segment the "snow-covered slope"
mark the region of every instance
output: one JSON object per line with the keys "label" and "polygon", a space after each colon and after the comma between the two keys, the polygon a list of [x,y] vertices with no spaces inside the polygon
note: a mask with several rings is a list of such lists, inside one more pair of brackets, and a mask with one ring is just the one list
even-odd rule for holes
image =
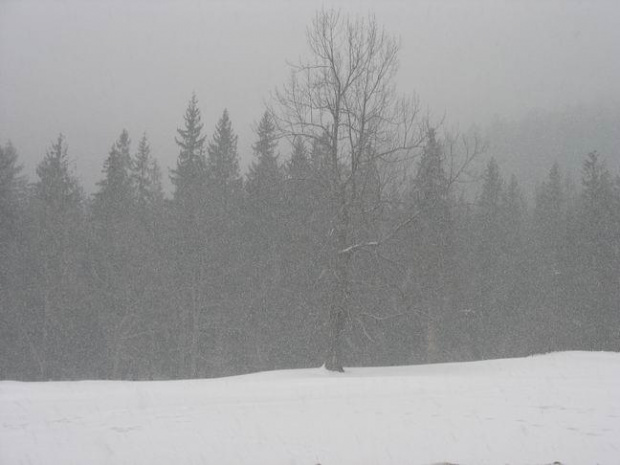
{"label": "snow-covered slope", "polygon": [[321,369],[272,372],[214,380],[155,382],[105,382],[95,381],[52,383],[0,382],[0,464],[78,465],[113,464],[183,465],[188,464],[297,464],[316,465],[379,464],[429,464],[439,462],[466,464],[545,464],[559,461],[563,464],[620,464],[620,354],[573,352],[517,359],[410,367],[349,369],[345,375],[331,374]]}

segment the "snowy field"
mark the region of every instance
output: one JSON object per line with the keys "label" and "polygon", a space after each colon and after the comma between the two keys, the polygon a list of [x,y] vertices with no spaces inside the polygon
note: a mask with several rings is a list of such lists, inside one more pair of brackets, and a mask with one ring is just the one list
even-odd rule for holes
{"label": "snowy field", "polygon": [[106,382],[96,381],[49,383],[0,382],[0,465],[20,464],[73,465],[120,464],[178,465],[191,464],[339,465],[356,464],[431,464],[444,462],[475,465],[496,464],[620,464],[620,354],[572,352],[517,359],[410,367],[349,369],[345,375],[327,373],[322,369],[271,372],[214,380],[153,382]]}

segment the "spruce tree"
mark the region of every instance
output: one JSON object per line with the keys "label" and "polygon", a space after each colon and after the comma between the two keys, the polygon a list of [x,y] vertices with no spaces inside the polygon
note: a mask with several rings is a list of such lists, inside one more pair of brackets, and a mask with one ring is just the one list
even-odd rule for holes
{"label": "spruce tree", "polygon": [[194,377],[202,373],[199,366],[199,360],[202,350],[202,332],[204,315],[211,291],[208,278],[210,245],[208,202],[207,193],[208,183],[205,152],[205,137],[202,133],[203,126],[196,96],[193,93],[184,115],[184,127],[177,130],[178,135],[175,140],[179,148],[176,169],[171,171],[171,178],[174,188],[172,214],[175,224],[174,230],[175,296],[177,302],[174,306],[178,309],[177,320],[174,329],[177,346],[176,351],[178,355],[177,368],[177,377]]}
{"label": "spruce tree", "polygon": [[163,199],[163,190],[161,176],[161,171],[157,162],[151,155],[151,149],[145,132],[139,143],[137,151],[132,164],[131,176],[134,186],[137,205],[143,210],[150,209],[161,203]]}
{"label": "spruce tree", "polygon": [[130,354],[139,353],[141,358],[139,363],[132,363],[133,369],[130,376],[140,379],[158,377],[171,374],[170,354],[175,349],[168,337],[175,322],[170,310],[174,288],[169,285],[173,278],[171,274],[172,262],[168,245],[172,238],[167,221],[164,197],[161,179],[161,172],[157,161],[152,155],[147,136],[143,134],[133,159],[131,175],[135,194],[135,217],[132,222],[132,241],[136,259],[130,279],[136,283],[134,298],[138,312],[136,320],[140,328],[137,334],[133,334],[130,339],[131,345],[125,350]]}
{"label": "spruce tree", "polygon": [[566,197],[560,168],[558,164],[554,163],[548,174],[547,180],[539,187],[536,197],[534,217],[536,232],[546,253],[550,254],[549,258],[551,269],[550,271],[554,273],[559,271],[560,249],[559,250],[565,222]]}
{"label": "spruce tree", "polygon": [[269,113],[265,113],[257,129],[257,140],[253,146],[255,160],[251,164],[247,178],[246,188],[248,196],[248,206],[253,238],[255,243],[255,248],[275,259],[275,252],[274,248],[282,242],[283,227],[284,187],[284,173],[278,162],[277,156],[275,152],[277,145],[274,126]]}
{"label": "spruce tree", "polygon": [[0,310],[0,363],[0,376],[5,379],[23,379],[28,376],[33,377],[36,369],[36,360],[31,355],[27,342],[36,328],[36,322],[28,305],[28,297],[37,284],[31,277],[37,272],[31,268],[31,253],[29,241],[29,233],[25,219],[25,209],[26,179],[21,173],[22,167],[18,162],[18,154],[11,142],[7,142],[5,146],[0,146]]}
{"label": "spruce tree", "polygon": [[131,148],[131,141],[127,131],[123,130],[118,139],[111,148],[103,166],[103,179],[97,184],[99,188],[95,195],[94,207],[96,214],[101,217],[102,223],[105,227],[112,227],[114,223],[131,214],[135,198],[131,172],[132,167]]}
{"label": "spruce tree", "polygon": [[[83,193],[78,181],[71,172],[65,139],[61,134],[36,169],[38,179],[34,187],[34,212],[37,220],[34,239],[39,267],[38,277],[41,300],[41,331],[39,353],[42,378],[57,378],[70,375],[75,369],[85,373],[96,371],[97,362],[93,352],[97,350],[97,327],[84,305],[85,301],[83,275],[80,265],[84,261],[83,218]],[[78,328],[83,324],[96,328],[88,335],[80,334]]]}
{"label": "spruce tree", "polygon": [[242,185],[237,148],[238,136],[233,132],[232,124],[227,110],[225,109],[215,128],[212,141],[208,145],[208,156],[207,163],[209,194],[210,200],[219,204],[219,206],[225,208],[234,199],[238,199],[241,193],[240,189]]}
{"label": "spruce tree", "polygon": [[201,121],[201,114],[196,95],[193,94],[184,115],[184,127],[177,129],[178,135],[175,140],[180,149],[175,170],[171,171],[171,178],[174,188],[174,200],[179,203],[184,204],[188,203],[195,204],[201,203],[204,190],[206,175],[205,141],[206,137],[202,133],[203,125]]}
{"label": "spruce tree", "polygon": [[104,333],[106,344],[106,367],[107,375],[113,378],[130,375],[124,369],[122,362],[128,351],[127,344],[140,325],[137,316],[141,310],[137,300],[137,272],[140,268],[142,257],[139,253],[138,242],[138,225],[136,221],[136,193],[132,175],[133,161],[131,155],[131,141],[127,131],[123,130],[117,140],[112,146],[103,166],[103,178],[98,184],[99,189],[95,194],[93,209],[93,242],[91,249],[91,286],[100,323]]}
{"label": "spruce tree", "polygon": [[504,183],[497,162],[492,157],[486,167],[483,177],[482,189],[476,205],[476,262],[475,299],[473,303],[475,336],[475,340],[479,357],[497,356],[501,338],[501,330],[503,326],[503,317],[500,301],[503,290],[502,286],[503,246],[503,223],[502,200],[504,188]]}
{"label": "spruce tree", "polygon": [[412,301],[422,309],[426,358],[429,362],[438,361],[442,335],[448,315],[452,281],[451,276],[453,253],[453,236],[451,212],[450,183],[444,168],[444,154],[442,144],[438,139],[434,128],[427,130],[427,139],[418,164],[412,191],[412,206],[417,218],[411,229],[412,250],[411,265],[413,282],[409,283],[409,289],[413,290]]}
{"label": "spruce tree", "polygon": [[227,332],[215,331],[211,322],[206,336],[211,363],[206,369],[211,373],[221,375],[233,373],[240,366],[248,363],[242,359],[247,338],[248,324],[240,302],[243,280],[247,271],[244,265],[244,252],[248,244],[244,242],[242,213],[243,185],[239,167],[239,157],[237,149],[237,136],[234,132],[228,111],[224,110],[216,125],[212,139],[208,145],[206,210],[207,224],[205,231],[208,238],[208,248],[206,260],[208,264],[208,272],[205,277],[209,294],[209,304],[218,311],[210,313],[211,321],[218,321]]}
{"label": "spruce tree", "polygon": [[292,145],[292,149],[291,156],[286,169],[288,178],[293,181],[298,182],[309,182],[312,176],[309,155],[307,147],[302,138],[294,138]]}
{"label": "spruce tree", "polygon": [[254,159],[250,166],[246,184],[245,233],[248,250],[245,256],[249,266],[246,273],[250,278],[249,282],[253,291],[259,298],[254,299],[249,303],[250,308],[256,357],[256,363],[265,368],[273,367],[278,355],[275,351],[283,347],[287,334],[287,326],[286,321],[290,308],[283,295],[276,290],[282,288],[285,243],[290,225],[285,221],[285,197],[284,172],[278,163],[276,131],[270,114],[265,112],[256,130],[256,140],[253,145]]}
{"label": "spruce tree", "polygon": [[590,152],[583,163],[582,179],[583,189],[580,197],[579,226],[580,271],[582,276],[583,316],[583,330],[586,336],[586,342],[590,348],[616,350],[620,347],[620,314],[619,310],[620,292],[618,284],[620,277],[620,222],[619,203],[615,186],[610,173],[597,152]]}
{"label": "spruce tree", "polygon": [[23,179],[21,175],[22,166],[17,163],[17,152],[10,141],[4,147],[0,145],[0,244],[2,244],[15,234],[19,212],[19,203],[20,191],[23,187]]}
{"label": "spruce tree", "polygon": [[254,155],[255,159],[250,166],[246,188],[251,199],[253,199],[258,207],[262,205],[278,208],[278,204],[282,202],[283,176],[283,172],[278,162],[278,158],[276,152],[277,143],[275,129],[272,119],[269,113],[265,112],[257,128],[257,140],[253,146]]}
{"label": "spruce tree", "polygon": [[495,349],[499,356],[508,356],[518,351],[519,347],[532,331],[529,330],[532,324],[527,324],[528,330],[522,334],[518,331],[527,320],[528,316],[523,310],[533,307],[533,302],[529,286],[529,276],[533,270],[528,255],[526,246],[527,204],[514,173],[502,191],[501,206],[501,254],[498,261],[498,268],[501,272],[500,289],[496,289],[497,309],[491,314],[497,316],[496,325],[493,330],[497,336]]}
{"label": "spruce tree", "polygon": [[[531,286],[536,299],[530,305],[537,313],[531,320],[539,335],[537,343],[546,342],[538,348],[542,351],[559,350],[562,346],[562,334],[566,334],[569,330],[572,319],[568,310],[571,305],[565,294],[570,293],[574,283],[574,268],[570,263],[570,258],[575,252],[568,247],[568,200],[561,171],[558,163],[553,163],[546,180],[537,188],[533,216],[533,277],[535,281]],[[545,332],[540,338],[541,329]]]}
{"label": "spruce tree", "polygon": [[67,148],[64,136],[60,134],[56,142],[51,146],[42,162],[37,166],[36,171],[39,180],[35,185],[35,198],[42,202],[48,217],[57,218],[61,215],[70,215],[75,213],[80,207],[82,199],[82,191],[79,186],[77,178],[73,176],[70,170]]}

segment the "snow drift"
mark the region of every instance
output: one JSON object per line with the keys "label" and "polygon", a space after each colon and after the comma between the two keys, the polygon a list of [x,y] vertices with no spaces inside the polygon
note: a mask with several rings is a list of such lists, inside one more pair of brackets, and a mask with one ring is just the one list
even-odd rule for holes
{"label": "snow drift", "polygon": [[620,354],[572,352],[525,358],[467,363],[385,368],[355,368],[342,375],[329,373],[321,369],[282,371],[211,380],[151,382],[110,382],[96,381],[40,383],[0,382],[0,464],[23,464],[150,464],[302,464],[313,465],[380,464],[426,464],[445,462],[464,464],[546,464],[558,461],[564,464],[620,464]]}

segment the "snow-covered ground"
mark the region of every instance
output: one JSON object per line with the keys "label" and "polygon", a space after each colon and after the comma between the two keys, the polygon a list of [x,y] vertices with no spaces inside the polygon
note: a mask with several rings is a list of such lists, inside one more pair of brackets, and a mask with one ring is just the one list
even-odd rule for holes
{"label": "snow-covered ground", "polygon": [[345,375],[327,373],[322,369],[283,371],[212,380],[153,382],[107,382],[95,381],[48,383],[0,382],[0,464],[48,464],[68,465],[123,464],[173,465],[196,464],[334,465],[359,464],[429,464],[441,462],[464,464],[546,464],[558,461],[564,464],[620,464],[620,354],[572,352],[517,359],[408,367],[349,369]]}

